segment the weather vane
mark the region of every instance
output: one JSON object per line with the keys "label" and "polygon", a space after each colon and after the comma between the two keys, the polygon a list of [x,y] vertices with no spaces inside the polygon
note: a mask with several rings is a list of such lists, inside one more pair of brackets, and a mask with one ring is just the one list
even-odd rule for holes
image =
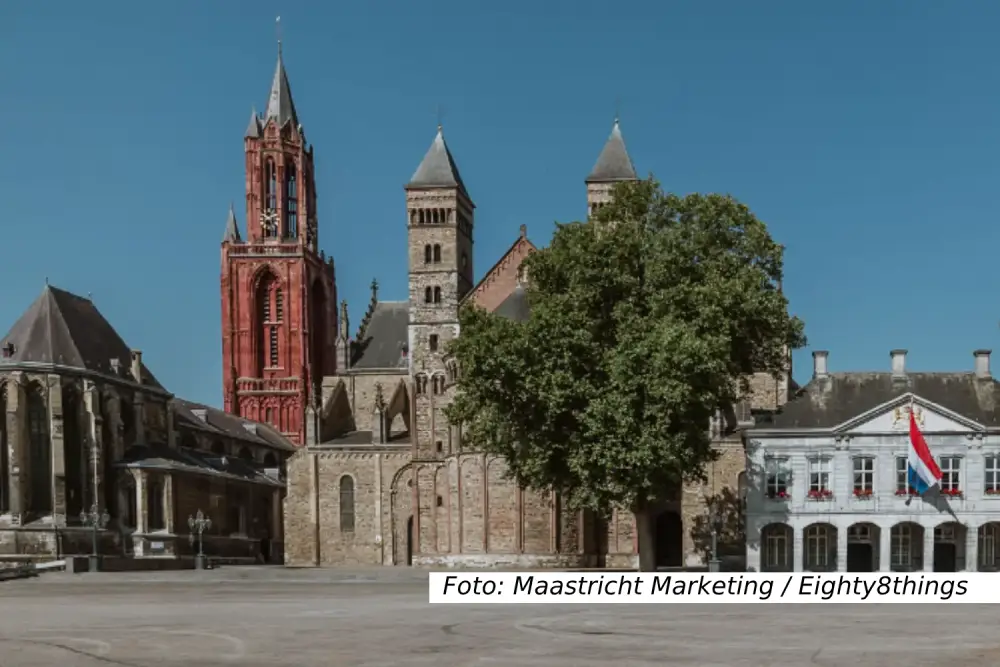
{"label": "weather vane", "polygon": [[438,104],[436,108],[437,124],[439,131],[442,129],[443,125],[444,110],[441,104]]}
{"label": "weather vane", "polygon": [[281,54],[282,46],[281,23],[281,19],[280,15],[276,17],[276,32],[279,55]]}

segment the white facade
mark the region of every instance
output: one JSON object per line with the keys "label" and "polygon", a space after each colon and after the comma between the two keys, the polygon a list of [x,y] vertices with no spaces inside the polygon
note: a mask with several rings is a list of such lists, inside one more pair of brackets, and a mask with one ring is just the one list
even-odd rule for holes
{"label": "white facade", "polygon": [[[746,433],[747,475],[746,508],[747,568],[753,571],[839,570],[843,571],[996,570],[1000,533],[1000,428],[985,426],[909,392],[830,429],[757,428]],[[941,496],[908,497],[904,466],[909,444],[909,416],[911,407],[927,443],[944,474]]]}

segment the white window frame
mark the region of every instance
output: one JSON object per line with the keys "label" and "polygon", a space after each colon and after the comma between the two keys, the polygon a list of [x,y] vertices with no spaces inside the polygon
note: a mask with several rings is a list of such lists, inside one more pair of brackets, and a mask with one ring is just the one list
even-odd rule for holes
{"label": "white window frame", "polygon": [[789,538],[790,528],[783,524],[781,528],[775,528],[773,523],[767,530],[764,541],[763,568],[770,571],[789,569]]}
{"label": "white window frame", "polygon": [[909,484],[908,477],[908,460],[906,456],[895,456],[896,487],[895,495],[900,496],[916,495],[915,489]]}
{"label": "white window frame", "polygon": [[785,458],[768,458],[765,462],[766,478],[765,493],[768,498],[775,499],[787,499],[790,495],[790,476],[788,468],[788,460]]}
{"label": "white window frame", "polygon": [[962,494],[961,482],[962,464],[962,457],[953,455],[941,456],[938,463],[942,473],[942,477],[940,487],[943,492],[953,494]]}
{"label": "white window frame", "polygon": [[990,497],[1000,497],[1000,454],[994,453],[984,456],[984,495]]}
{"label": "white window frame", "polygon": [[874,495],[874,484],[875,458],[872,456],[858,456],[853,458],[852,462],[853,478],[853,492],[854,496],[860,499],[864,499],[869,498]]}
{"label": "white window frame", "polygon": [[894,525],[890,531],[890,567],[908,568],[912,567],[913,561],[913,533],[912,526],[908,524]]}
{"label": "white window frame", "polygon": [[983,569],[995,571],[998,567],[997,556],[997,542],[1000,537],[1000,524],[994,523],[987,523],[982,526],[980,530],[978,542],[978,565],[980,569]]}
{"label": "white window frame", "polygon": [[810,457],[807,462],[809,477],[809,485],[807,494],[809,498],[817,500],[826,500],[832,498],[832,491],[830,483],[832,471],[832,458],[824,456]]}
{"label": "white window frame", "polygon": [[831,527],[827,524],[814,524],[806,528],[804,539],[805,555],[805,569],[811,571],[823,571],[831,569]]}

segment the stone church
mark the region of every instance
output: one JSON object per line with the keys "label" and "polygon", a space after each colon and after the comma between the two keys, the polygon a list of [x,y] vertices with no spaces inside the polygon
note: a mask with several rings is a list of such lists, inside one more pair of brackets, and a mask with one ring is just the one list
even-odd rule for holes
{"label": "stone church", "polygon": [[[242,235],[234,211],[229,212],[222,247],[222,308],[225,409],[272,425],[301,448],[288,462],[288,488],[285,503],[285,563],[296,567],[356,564],[554,567],[618,567],[635,565],[637,548],[634,516],[621,512],[607,519],[566,509],[556,495],[522,490],[504,478],[505,462],[477,451],[443,413],[455,394],[457,369],[445,350],[458,332],[459,309],[471,303],[519,321],[529,317],[521,261],[536,249],[523,224],[494,266],[477,276],[473,268],[474,200],[440,128],[407,185],[400,209],[400,232],[408,237],[408,298],[404,301],[383,301],[373,280],[370,302],[360,323],[352,330],[345,302],[338,307],[334,262],[319,251],[313,147],[306,141],[280,51],[264,115],[252,113],[244,138],[246,181],[246,234]],[[714,427],[722,457],[709,469],[709,482],[678,490],[662,507],[656,523],[657,561],[663,566],[701,565],[705,559],[704,526],[706,502],[727,492],[736,500],[745,459],[738,428],[747,424],[752,410],[772,410],[788,398],[790,378],[755,377],[753,398],[720,418]],[[638,178],[617,120],[585,184],[590,213],[609,201],[613,184]],[[742,540],[730,550],[743,552]]]}

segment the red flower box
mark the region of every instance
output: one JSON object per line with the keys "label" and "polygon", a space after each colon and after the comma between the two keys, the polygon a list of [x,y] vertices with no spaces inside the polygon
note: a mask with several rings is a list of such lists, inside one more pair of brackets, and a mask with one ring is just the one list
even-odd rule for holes
{"label": "red flower box", "polygon": [[961,497],[964,493],[959,489],[941,489],[941,495],[952,497]]}
{"label": "red flower box", "polygon": [[998,489],[986,489],[985,494],[985,495],[994,496],[1000,495],[1000,488],[996,488]]}
{"label": "red flower box", "polygon": [[863,499],[867,499],[872,497],[873,493],[873,489],[854,489],[853,493],[856,498]]}
{"label": "red flower box", "polygon": [[780,491],[776,492],[772,492],[767,495],[771,499],[787,499],[790,495],[785,491]]}
{"label": "red flower box", "polygon": [[808,498],[814,500],[827,500],[832,498],[832,491],[826,489],[821,490],[810,490],[807,495]]}

